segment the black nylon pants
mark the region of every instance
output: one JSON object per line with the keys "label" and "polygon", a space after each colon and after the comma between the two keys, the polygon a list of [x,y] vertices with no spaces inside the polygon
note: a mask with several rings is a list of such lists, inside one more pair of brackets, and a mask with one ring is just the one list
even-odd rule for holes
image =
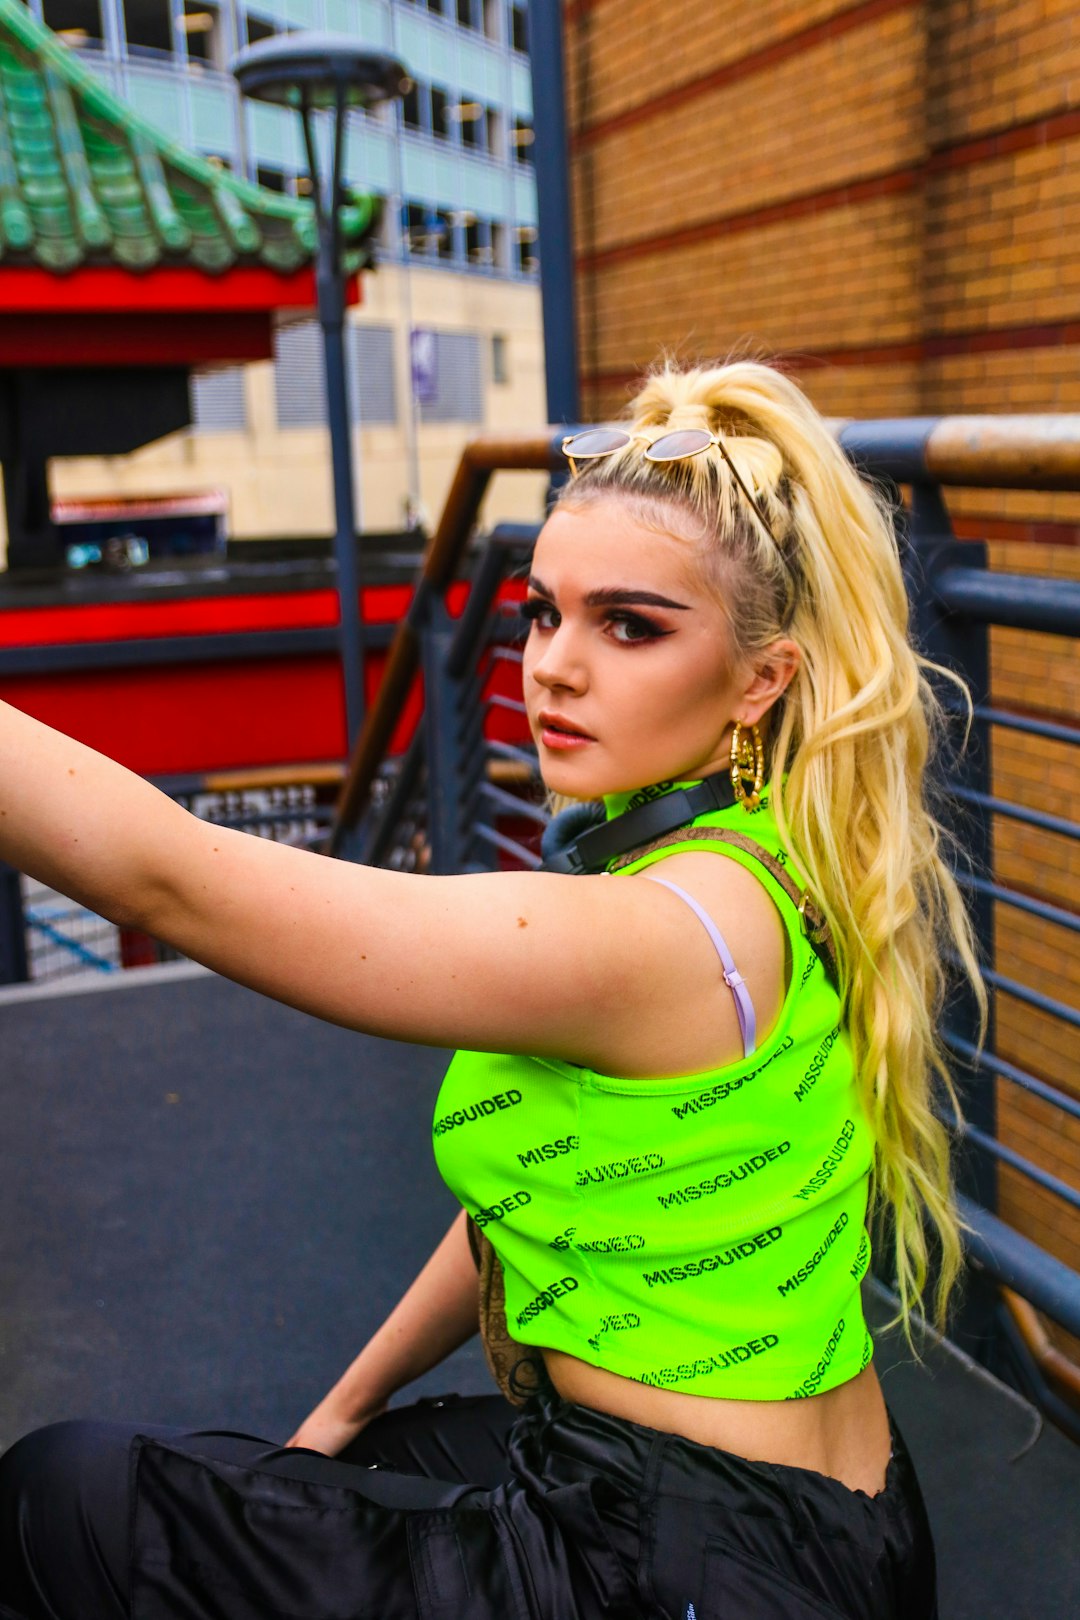
{"label": "black nylon pants", "polygon": [[632,1620],[935,1620],[933,1547],[915,1477],[898,1435],[884,1492],[872,1498],[805,1470],[755,1463],[543,1395],[518,1414],[497,1396],[427,1402],[396,1410],[373,1423],[341,1459],[281,1449],[245,1436],[85,1423],[56,1425],[28,1436],[0,1458],[0,1615],[11,1620]]}

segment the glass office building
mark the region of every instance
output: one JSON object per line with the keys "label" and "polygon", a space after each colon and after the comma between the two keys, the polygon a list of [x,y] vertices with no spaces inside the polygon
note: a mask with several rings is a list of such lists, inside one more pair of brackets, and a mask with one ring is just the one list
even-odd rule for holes
{"label": "glass office building", "polygon": [[303,189],[305,165],[296,117],[283,109],[242,103],[227,67],[242,45],[285,31],[314,28],[350,34],[402,58],[416,85],[405,101],[352,117],[347,156],[347,179],[392,200],[401,208],[400,228],[393,208],[384,215],[381,256],[418,258],[463,271],[525,279],[537,273],[536,198],[531,162],[532,119],[526,0],[232,0],[27,0],[31,10],[97,69],[126,102],[185,145],[275,189]]}

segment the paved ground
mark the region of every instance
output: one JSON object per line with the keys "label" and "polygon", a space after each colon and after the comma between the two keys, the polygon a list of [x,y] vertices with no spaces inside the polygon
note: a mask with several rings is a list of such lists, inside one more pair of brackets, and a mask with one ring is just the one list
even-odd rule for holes
{"label": "paved ground", "polygon": [[[32,1425],[75,1414],[230,1427],[283,1439],[382,1318],[450,1222],[454,1205],[435,1174],[429,1139],[429,1116],[446,1055],[367,1039],[320,1023],[185,965],[83,982],[62,994],[0,992],[0,1115],[4,1122],[0,1206],[0,1448]],[[940,1545],[943,1620],[1054,1620],[1080,1612],[1080,1577],[1075,1530],[1080,1488],[1080,1452],[1051,1430],[1014,1462],[1037,1428],[1030,1408],[954,1357],[937,1351],[920,1370],[886,1343],[878,1351],[887,1393],[917,1458]],[[487,1372],[475,1344],[415,1389],[487,1389]]]}

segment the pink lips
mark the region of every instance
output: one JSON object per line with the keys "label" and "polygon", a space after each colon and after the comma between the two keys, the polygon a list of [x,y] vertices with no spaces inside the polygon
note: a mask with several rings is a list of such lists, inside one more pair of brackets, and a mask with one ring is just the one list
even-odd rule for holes
{"label": "pink lips", "polygon": [[555,750],[565,751],[584,747],[594,742],[595,738],[574,727],[571,722],[564,717],[549,711],[541,711],[538,717],[541,725],[541,739],[545,747]]}

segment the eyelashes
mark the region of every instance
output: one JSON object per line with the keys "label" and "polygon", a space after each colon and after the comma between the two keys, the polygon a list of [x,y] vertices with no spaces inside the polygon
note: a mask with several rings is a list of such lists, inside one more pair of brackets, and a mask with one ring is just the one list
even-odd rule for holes
{"label": "eyelashes", "polygon": [[[619,644],[628,646],[646,643],[661,639],[673,633],[643,615],[624,609],[612,609],[605,616],[606,626],[627,632],[611,637]],[[521,604],[519,611],[531,626],[536,625],[542,630],[552,630],[556,625],[541,623],[548,616],[558,617],[558,611],[550,601],[539,597],[529,597]]]}

